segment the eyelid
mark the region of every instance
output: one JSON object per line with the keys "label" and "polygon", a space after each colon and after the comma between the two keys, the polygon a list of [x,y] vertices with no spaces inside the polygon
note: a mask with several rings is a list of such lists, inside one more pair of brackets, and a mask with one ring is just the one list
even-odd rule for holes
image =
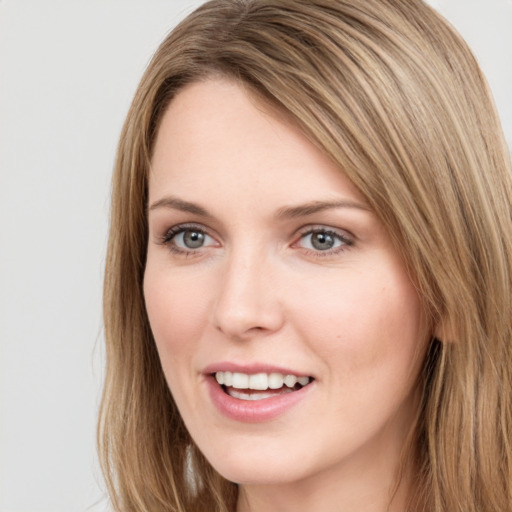
{"label": "eyelid", "polygon": [[[292,247],[298,248],[312,254],[316,257],[322,257],[335,255],[340,252],[346,250],[354,244],[355,238],[352,234],[345,230],[324,225],[311,225],[303,227],[299,230],[294,238],[295,241],[292,243]],[[324,233],[332,235],[342,242],[340,246],[322,251],[323,250],[316,250],[299,246],[299,242],[305,237],[316,233]]]}
{"label": "eyelid", "polygon": [[[304,252],[309,253],[315,257],[321,257],[332,256],[342,251],[346,250],[354,244],[355,238],[351,233],[346,230],[326,225],[318,224],[305,226],[300,228],[293,237],[292,248],[300,249]],[[220,247],[217,234],[212,234],[210,229],[199,223],[191,222],[186,222],[179,224],[173,225],[158,237],[157,244],[166,246],[173,253],[184,256],[199,256],[207,249],[211,247]],[[334,236],[341,244],[332,248],[323,250],[304,247],[300,247],[300,241],[305,237],[316,233],[324,233]],[[175,238],[188,230],[192,231],[196,231],[205,235],[215,242],[196,248],[186,248],[172,243]]]}
{"label": "eyelid", "polygon": [[[158,244],[166,246],[174,253],[184,255],[192,255],[201,253],[202,250],[214,246],[220,246],[216,236],[210,232],[210,230],[203,225],[197,223],[189,222],[175,225],[170,227],[159,237]],[[181,247],[172,243],[177,236],[189,230],[198,232],[204,234],[215,242],[215,244],[211,244],[200,247],[196,249]]]}
{"label": "eyelid", "polygon": [[295,238],[298,239],[308,234],[317,232],[321,232],[332,233],[339,237],[348,243],[354,243],[356,237],[351,233],[345,229],[337,228],[332,226],[321,224],[313,224],[302,227],[298,230],[296,232]]}

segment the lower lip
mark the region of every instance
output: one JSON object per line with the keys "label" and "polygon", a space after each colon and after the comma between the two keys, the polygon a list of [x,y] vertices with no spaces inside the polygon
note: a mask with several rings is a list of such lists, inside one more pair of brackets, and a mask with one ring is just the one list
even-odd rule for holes
{"label": "lower lip", "polygon": [[235,398],[225,393],[222,387],[218,384],[213,376],[208,376],[206,380],[210,397],[212,401],[221,414],[231,419],[242,422],[251,423],[258,423],[268,421],[277,418],[304,399],[308,394],[314,383],[311,383],[296,391],[286,393],[265,399],[257,400],[244,400]]}

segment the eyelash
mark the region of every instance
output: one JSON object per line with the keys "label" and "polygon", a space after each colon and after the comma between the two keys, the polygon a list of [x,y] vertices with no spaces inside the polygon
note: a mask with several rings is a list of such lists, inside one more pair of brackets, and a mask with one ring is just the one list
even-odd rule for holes
{"label": "eyelash", "polygon": [[314,227],[309,227],[300,233],[299,237],[293,245],[296,245],[307,236],[317,234],[321,234],[329,236],[341,242],[339,246],[331,249],[323,250],[325,251],[304,248],[310,256],[322,258],[323,257],[335,256],[346,250],[353,245],[354,242],[352,238],[346,235],[332,229],[320,226],[316,226]]}
{"label": "eyelash", "polygon": [[[301,240],[310,235],[321,234],[331,237],[342,243],[337,247],[324,250],[319,250],[304,248],[308,255],[315,257],[323,257],[334,256],[348,249],[354,242],[352,238],[332,229],[320,226],[315,226],[304,229],[299,235],[297,241],[292,244],[292,247],[298,245]],[[190,231],[212,238],[205,229],[198,225],[194,224],[182,224],[171,227],[161,238],[159,243],[168,247],[170,251],[176,254],[184,256],[199,256],[201,247],[197,249],[185,249],[177,246],[173,241],[180,234]]]}
{"label": "eyelash", "polygon": [[170,251],[176,254],[186,256],[190,256],[199,255],[199,250],[188,249],[188,250],[177,246],[173,241],[177,236],[188,231],[193,231],[193,232],[207,236],[210,236],[203,228],[197,225],[193,224],[183,224],[174,226],[167,230],[165,234],[161,237],[160,244],[168,247]]}

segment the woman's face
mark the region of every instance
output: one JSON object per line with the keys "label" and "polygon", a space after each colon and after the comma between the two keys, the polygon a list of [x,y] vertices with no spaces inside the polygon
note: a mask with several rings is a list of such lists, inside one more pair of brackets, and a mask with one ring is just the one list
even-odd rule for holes
{"label": "woman's face", "polygon": [[387,233],[362,196],[340,170],[295,127],[263,104],[241,86],[226,80],[214,79],[188,85],[172,100],[159,129],[149,181],[149,239],[144,289],[148,315],[167,382],[190,434],[211,464],[227,479],[246,485],[280,484],[371,472],[377,479],[387,478],[394,470],[417,405],[415,385],[427,336],[418,295]]}

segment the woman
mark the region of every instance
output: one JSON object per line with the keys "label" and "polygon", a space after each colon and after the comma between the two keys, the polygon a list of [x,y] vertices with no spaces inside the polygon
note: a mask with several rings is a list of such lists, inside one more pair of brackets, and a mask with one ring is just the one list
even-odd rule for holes
{"label": "woman", "polygon": [[509,156],[485,80],[466,45],[436,13],[420,1],[382,0],[214,0],[203,5],[168,36],[156,53],[139,86],[122,133],[113,183],[112,221],[105,284],[107,374],[99,428],[100,452],[114,507],[119,511],[299,511],[512,511],[511,402],[512,326],[512,174]]}

